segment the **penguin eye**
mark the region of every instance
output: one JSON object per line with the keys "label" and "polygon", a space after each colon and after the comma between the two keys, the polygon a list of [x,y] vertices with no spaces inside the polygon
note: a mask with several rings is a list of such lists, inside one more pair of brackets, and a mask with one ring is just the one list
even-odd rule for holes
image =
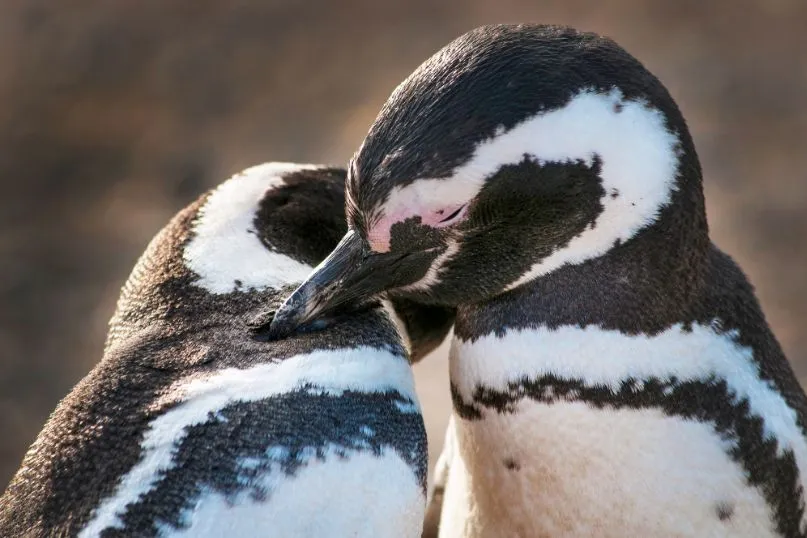
{"label": "penguin eye", "polygon": [[458,218],[464,209],[468,205],[464,204],[459,207],[441,220],[439,220],[437,224],[444,225],[450,224],[453,221]]}

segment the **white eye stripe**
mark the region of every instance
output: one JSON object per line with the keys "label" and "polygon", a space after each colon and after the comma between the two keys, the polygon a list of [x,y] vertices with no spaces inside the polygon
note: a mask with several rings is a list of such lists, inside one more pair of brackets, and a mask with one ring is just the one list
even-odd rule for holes
{"label": "white eye stripe", "polygon": [[[504,289],[508,290],[553,271],[566,264],[577,264],[604,254],[618,241],[624,243],[657,220],[660,210],[669,203],[676,184],[679,162],[679,140],[677,134],[668,130],[663,113],[642,101],[626,100],[617,88],[606,94],[598,94],[592,91],[580,93],[563,108],[531,119],[517,126],[501,138],[504,146],[512,135],[510,151],[515,155],[515,148],[528,142],[538,149],[534,155],[541,161],[565,162],[583,160],[592,167],[594,155],[599,156],[601,184],[606,194],[601,200],[603,209],[596,221],[597,226],[588,228],[566,245],[538,263]],[[490,149],[488,158],[501,157],[498,153]]]}
{"label": "white eye stripe", "polygon": [[303,170],[317,170],[321,165],[271,162],[250,168],[219,185],[211,194],[199,213],[194,224],[195,235],[185,248],[183,258],[186,266],[200,277],[194,284],[214,294],[224,294],[240,289],[236,282],[240,282],[244,289],[280,288],[289,283],[302,280],[310,273],[312,267],[281,253],[272,251],[264,246],[254,231],[253,221],[259,209],[260,202],[267,192],[285,185],[284,176]]}
{"label": "white eye stripe", "polygon": [[[662,112],[639,100],[627,100],[618,88],[607,93],[585,90],[576,95],[562,108],[533,116],[506,131],[502,130],[477,145],[470,160],[455,169],[451,178],[422,178],[392,189],[385,203],[378,208],[382,215],[378,228],[379,237],[387,238],[392,224],[416,215],[424,216],[424,223],[439,228],[458,222],[447,217],[434,218],[440,209],[467,206],[503,166],[519,163],[527,156],[542,165],[546,163],[583,163],[593,167],[595,156],[599,157],[600,177],[606,195],[602,198],[603,210],[597,218],[597,225],[576,237],[567,245],[535,265],[504,289],[511,289],[532,279],[551,272],[565,264],[575,264],[603,255],[618,241],[624,243],[657,220],[661,208],[668,204],[675,189],[679,162],[679,142],[677,134],[668,129]],[[426,216],[434,220],[427,223]]]}

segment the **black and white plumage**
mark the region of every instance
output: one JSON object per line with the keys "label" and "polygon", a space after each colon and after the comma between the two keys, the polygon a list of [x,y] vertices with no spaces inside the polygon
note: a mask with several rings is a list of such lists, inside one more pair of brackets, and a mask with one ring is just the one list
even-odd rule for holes
{"label": "black and white plumage", "polygon": [[[101,363],[59,404],[0,501],[0,536],[165,536],[420,536],[424,508],[427,455],[425,432],[406,351],[405,331],[399,336],[400,319],[390,304],[370,306],[332,320],[329,329],[270,343],[247,325],[266,305],[282,298],[320,262],[344,233],[344,170],[294,164],[272,163],[252,168],[222,184],[179,213],[148,247],[123,289]],[[401,312],[410,322],[417,354],[440,342],[452,321],[435,308],[425,312],[402,302]],[[416,320],[429,318],[436,324],[419,327]]]}
{"label": "black and white plumage", "polygon": [[280,336],[349,299],[387,291],[429,304],[458,306],[449,370],[455,410],[438,476],[443,478],[440,537],[515,536],[679,536],[794,537],[807,535],[804,490],[807,479],[807,400],[762,313],[749,283],[735,263],[710,242],[705,215],[700,164],[684,119],[662,83],[612,40],[566,28],[530,25],[481,27],[455,40],[424,63],[392,93],[351,164],[347,187],[349,231],[335,252],[278,310],[271,332]]}

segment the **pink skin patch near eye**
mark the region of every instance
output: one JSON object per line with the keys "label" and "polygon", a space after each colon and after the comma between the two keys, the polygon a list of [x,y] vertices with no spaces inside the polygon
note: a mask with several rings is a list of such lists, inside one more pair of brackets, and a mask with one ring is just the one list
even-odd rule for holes
{"label": "pink skin patch near eye", "polygon": [[383,253],[390,251],[390,232],[393,225],[406,220],[415,216],[421,216],[421,224],[436,228],[442,228],[455,224],[463,219],[467,212],[467,202],[437,209],[422,211],[423,208],[402,208],[389,215],[384,215],[372,228],[368,234],[368,242],[374,252]]}

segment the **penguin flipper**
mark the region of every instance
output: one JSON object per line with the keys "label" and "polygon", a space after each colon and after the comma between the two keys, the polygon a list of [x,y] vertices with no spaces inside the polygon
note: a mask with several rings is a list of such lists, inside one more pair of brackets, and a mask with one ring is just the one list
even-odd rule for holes
{"label": "penguin flipper", "polygon": [[431,492],[430,500],[427,507],[424,522],[422,538],[438,538],[439,534],[439,530],[443,501],[443,496],[445,487],[444,484],[435,484]]}
{"label": "penguin flipper", "polygon": [[424,522],[422,538],[437,538],[439,535],[440,524],[442,513],[444,495],[451,465],[453,461],[455,449],[454,428],[453,416],[452,416],[447,427],[443,449],[435,466],[434,479],[434,483],[430,492]]}

